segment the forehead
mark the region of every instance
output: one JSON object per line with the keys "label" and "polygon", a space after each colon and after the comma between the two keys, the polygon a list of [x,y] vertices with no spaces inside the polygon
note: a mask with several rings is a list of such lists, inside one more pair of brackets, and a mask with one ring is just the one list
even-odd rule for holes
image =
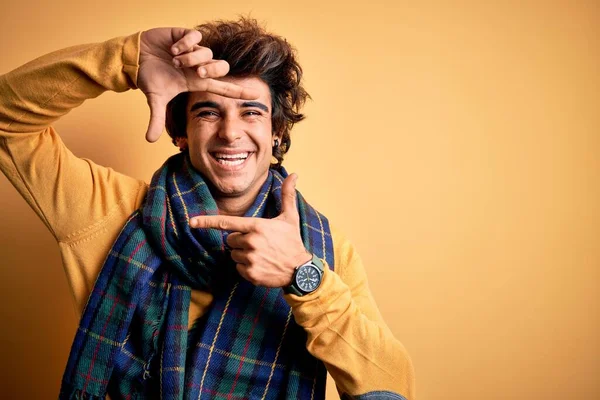
{"label": "forehead", "polygon": [[[223,82],[233,83],[237,85],[254,89],[254,90],[261,95],[254,101],[258,101],[271,108],[271,94],[268,85],[261,79],[257,77],[226,77],[216,79]],[[247,100],[235,99],[209,92],[196,92],[190,92],[187,108],[189,110],[192,105],[198,102],[209,101],[214,102],[224,107],[235,106]]]}

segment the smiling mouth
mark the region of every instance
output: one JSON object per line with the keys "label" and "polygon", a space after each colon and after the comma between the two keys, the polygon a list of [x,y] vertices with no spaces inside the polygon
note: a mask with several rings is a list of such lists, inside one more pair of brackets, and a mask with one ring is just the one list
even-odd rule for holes
{"label": "smiling mouth", "polygon": [[243,164],[248,158],[252,153],[250,152],[242,152],[233,154],[225,153],[213,152],[215,153],[210,153],[213,159],[217,161],[217,163],[223,166],[239,166]]}

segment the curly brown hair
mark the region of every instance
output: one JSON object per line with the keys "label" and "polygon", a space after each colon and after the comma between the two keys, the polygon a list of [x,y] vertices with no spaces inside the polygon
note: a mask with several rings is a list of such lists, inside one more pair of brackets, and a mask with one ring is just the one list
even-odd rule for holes
{"label": "curly brown hair", "polygon": [[[226,60],[230,66],[229,76],[238,77],[256,76],[263,80],[270,89],[272,101],[272,128],[275,135],[281,136],[281,144],[273,149],[273,156],[278,160],[274,167],[279,167],[291,145],[290,131],[294,124],[306,118],[300,111],[309,95],[301,84],[302,69],[296,58],[295,49],[283,38],[267,32],[256,20],[242,17],[237,21],[216,21],[203,24],[194,28],[202,33],[202,45],[211,49],[213,53],[213,58]],[[189,96],[188,92],[180,94],[169,102],[166,113],[166,129],[176,145],[177,138],[186,137],[186,109]]]}

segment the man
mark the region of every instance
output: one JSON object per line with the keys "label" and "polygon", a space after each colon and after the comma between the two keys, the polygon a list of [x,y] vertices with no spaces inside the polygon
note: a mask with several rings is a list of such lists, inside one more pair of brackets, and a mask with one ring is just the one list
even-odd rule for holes
{"label": "man", "polygon": [[[296,175],[288,175],[280,164],[291,143],[290,128],[304,117],[299,111],[307,95],[301,84],[301,70],[287,41],[265,32],[255,21],[245,19],[235,22],[206,23],[195,29],[159,28],[102,43],[74,47],[44,56],[1,77],[0,122],[0,168],[56,236],[81,318],[62,383],[60,398],[263,398],[324,398],[326,367],[344,398],[413,399],[414,393],[413,367],[404,349],[385,325],[369,292],[363,266],[352,245],[295,191]],[[165,126],[181,153],[168,159],[155,174],[150,185],[79,158],[68,151],[50,124],[73,108],[107,90],[120,92],[137,87],[145,93],[152,113],[146,138],[155,142]]]}

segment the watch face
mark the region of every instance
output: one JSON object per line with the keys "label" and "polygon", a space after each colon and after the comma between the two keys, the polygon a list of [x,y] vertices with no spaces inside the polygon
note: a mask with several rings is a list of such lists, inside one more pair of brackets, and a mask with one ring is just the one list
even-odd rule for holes
{"label": "watch face", "polygon": [[318,268],[312,265],[304,265],[298,269],[296,276],[296,284],[302,291],[307,292],[311,292],[315,290],[319,285],[321,280],[321,276],[320,272]]}

